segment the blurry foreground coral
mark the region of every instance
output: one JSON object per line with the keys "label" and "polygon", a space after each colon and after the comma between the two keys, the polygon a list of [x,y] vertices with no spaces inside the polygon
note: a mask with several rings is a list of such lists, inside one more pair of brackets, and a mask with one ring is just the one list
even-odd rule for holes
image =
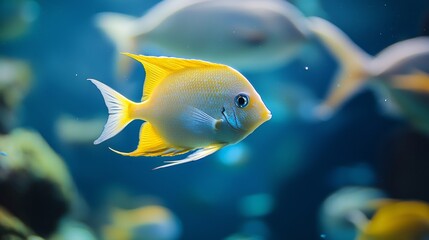
{"label": "blurry foreground coral", "polygon": [[62,160],[48,145],[39,134],[27,130],[19,129],[15,129],[10,135],[0,135],[0,148],[8,155],[0,157],[0,205],[3,210],[3,214],[0,220],[0,226],[6,229],[12,230],[19,239],[24,239],[34,234],[45,237],[50,236],[55,230],[61,218],[67,213],[70,208],[74,192],[74,188],[69,175],[64,165]]}
{"label": "blurry foreground coral", "polygon": [[55,239],[68,239],[54,234],[60,225],[60,232],[66,227],[70,226],[64,217],[80,203],[78,196],[68,171],[62,158],[55,153],[38,132],[13,127],[17,125],[17,113],[20,105],[27,92],[33,78],[32,70],[28,63],[22,60],[0,58],[0,195],[0,240],[7,239],[39,239],[51,237]]}

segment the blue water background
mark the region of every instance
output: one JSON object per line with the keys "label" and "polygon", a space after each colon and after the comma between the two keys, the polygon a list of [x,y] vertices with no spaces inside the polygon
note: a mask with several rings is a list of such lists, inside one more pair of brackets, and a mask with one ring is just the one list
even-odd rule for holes
{"label": "blue water background", "polygon": [[[112,188],[119,188],[132,196],[151,195],[159,197],[178,217],[182,223],[182,239],[222,239],[240,230],[244,222],[250,220],[239,212],[240,199],[246,195],[268,193],[274,197],[274,208],[270,214],[259,219],[266,224],[271,239],[318,239],[322,232],[318,229],[317,216],[321,202],[331,193],[342,186],[352,185],[375,186],[382,188],[393,197],[429,200],[429,194],[422,190],[425,183],[410,180],[408,192],[391,186],[397,179],[391,175],[402,166],[391,166],[393,146],[403,146],[402,142],[415,142],[424,144],[415,150],[427,148],[429,140],[412,129],[406,122],[383,115],[372,92],[364,91],[356,96],[328,121],[308,121],[298,117],[265,123],[244,141],[251,149],[249,161],[244,166],[230,167],[219,164],[216,154],[194,163],[158,171],[150,170],[163,162],[160,158],[129,158],[118,155],[108,150],[108,146],[127,151],[136,147],[140,123],[134,121],[123,133],[101,145],[68,145],[61,142],[55,133],[55,121],[62,113],[68,113],[78,118],[85,119],[102,115],[107,117],[107,112],[100,94],[86,78],[94,78],[106,83],[134,100],[139,100],[145,72],[137,65],[128,81],[121,82],[115,81],[114,60],[115,49],[109,40],[95,27],[93,20],[94,14],[107,11],[118,12],[139,16],[158,2],[157,1],[113,0],[73,1],[61,0],[54,1],[40,0],[40,15],[26,36],[15,41],[0,45],[1,55],[28,60],[36,74],[31,91],[20,109],[21,126],[37,130],[64,159],[79,191],[93,211],[97,212],[106,201],[106,197]],[[328,19],[339,27],[358,45],[368,53],[373,55],[395,42],[429,33],[423,26],[429,14],[429,2],[418,0],[410,1],[388,0],[345,0],[341,1],[323,0],[321,2]],[[272,88],[279,81],[297,84],[306,88],[320,100],[325,94],[338,64],[319,43],[315,42],[313,50],[320,61],[310,61],[317,57],[301,55],[280,69],[265,73],[244,73],[260,93],[263,99],[270,99]],[[338,168],[357,168],[369,169],[365,174],[354,177],[349,174],[337,176]]]}

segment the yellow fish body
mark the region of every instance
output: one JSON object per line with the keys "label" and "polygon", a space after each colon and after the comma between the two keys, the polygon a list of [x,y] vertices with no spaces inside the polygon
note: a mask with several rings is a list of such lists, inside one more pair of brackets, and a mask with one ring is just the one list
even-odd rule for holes
{"label": "yellow fish body", "polygon": [[114,208],[111,212],[111,224],[107,225],[103,228],[104,240],[116,240],[121,239],[121,240],[144,239],[178,239],[181,233],[180,223],[174,213],[169,210],[169,209],[159,205],[149,205],[134,209],[122,209]]}
{"label": "yellow fish body", "polygon": [[418,201],[386,201],[381,203],[380,207],[377,211],[374,216],[362,230],[361,234],[358,236],[357,240],[421,240],[429,238],[429,205],[426,203]]}
{"label": "yellow fish body", "polygon": [[133,120],[138,119],[146,121],[141,127],[138,148],[130,153],[125,153],[113,150],[120,154],[128,156],[172,156],[185,153],[194,150],[198,150],[183,160],[171,161],[167,164],[158,168],[171,166],[200,159],[213,153],[226,145],[238,142],[254,131],[260,125],[271,118],[271,114],[256,91],[247,79],[237,71],[225,65],[196,60],[164,57],[151,57],[126,53],[126,55],[142,63],[146,72],[142,101],[140,103],[132,102],[99,81],[90,79],[101,92],[109,111],[109,118],[100,137],[93,143],[98,144],[114,136]]}

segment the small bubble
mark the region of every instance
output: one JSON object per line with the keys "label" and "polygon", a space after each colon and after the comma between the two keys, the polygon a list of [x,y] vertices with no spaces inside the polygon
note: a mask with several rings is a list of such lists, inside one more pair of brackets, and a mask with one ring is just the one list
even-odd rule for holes
{"label": "small bubble", "polygon": [[387,99],[384,99],[385,102],[387,102]]}
{"label": "small bubble", "polygon": [[307,66],[305,66],[305,70],[308,70],[310,68]]}
{"label": "small bubble", "polygon": [[319,236],[323,239],[327,238],[326,237],[326,234],[322,234]]}
{"label": "small bubble", "polygon": [[384,6],[387,7],[387,4],[385,2]]}
{"label": "small bubble", "polygon": [[77,77],[78,75],[76,72],[75,76]]}

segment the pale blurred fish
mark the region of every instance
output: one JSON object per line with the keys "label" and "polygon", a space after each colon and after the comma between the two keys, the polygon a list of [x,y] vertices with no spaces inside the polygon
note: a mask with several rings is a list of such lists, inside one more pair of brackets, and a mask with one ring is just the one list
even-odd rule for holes
{"label": "pale blurred fish", "polygon": [[[161,2],[148,11],[144,16],[138,18],[116,13],[100,13],[96,18],[97,25],[111,38],[121,52],[130,52],[143,49],[148,45],[156,45],[166,54],[181,57],[202,59],[215,62],[224,63],[240,70],[252,71],[274,68],[284,64],[296,54],[308,37],[308,31],[305,18],[293,5],[281,0],[239,0],[235,1],[227,0],[189,0],[183,1],[167,0]],[[124,73],[128,71],[129,65],[125,58],[119,58],[119,73]]]}
{"label": "pale blurred fish", "polygon": [[93,139],[97,137],[99,133],[103,128],[105,121],[102,117],[97,117],[86,119],[82,119],[66,114],[61,114],[55,122],[55,130],[56,134],[61,141],[65,143],[72,144],[87,144],[93,141]]}
{"label": "pale blurred fish", "polygon": [[340,65],[340,70],[333,82],[327,97],[317,110],[319,117],[326,118],[334,112],[361,89],[365,87],[371,87],[379,97],[385,109],[389,113],[402,116],[409,120],[413,125],[425,133],[429,133],[429,37],[419,37],[399,42],[388,47],[374,57],[370,56],[357,46],[338,28],[325,20],[315,17],[310,19],[313,31],[339,61]]}
{"label": "pale blurred fish", "polygon": [[400,42],[388,47],[375,57],[371,64],[375,88],[378,94],[380,101],[383,105],[388,107],[389,113],[404,116],[416,127],[425,133],[429,133],[429,37],[419,37]]}
{"label": "pale blurred fish", "polygon": [[165,167],[197,160],[209,155],[227,145],[239,142],[252,132],[263,123],[271,118],[271,114],[262,101],[259,95],[247,79],[237,71],[225,65],[196,60],[164,57],[153,57],[129,54],[124,54],[142,63],[146,72],[146,77],[143,92],[142,102],[134,103],[97,80],[91,80],[101,92],[109,111],[109,118],[100,137],[93,143],[98,144],[114,136],[132,121],[138,119],[146,121],[140,131],[140,140],[136,151],[125,153],[113,150],[117,153],[128,156],[173,156],[197,149],[184,160],[169,161]]}
{"label": "pale blurred fish", "polygon": [[368,221],[365,215],[373,213],[376,209],[369,204],[373,202],[377,201],[386,197],[385,193],[378,189],[369,187],[353,186],[348,186],[339,189],[326,198],[320,206],[319,215],[319,222],[320,230],[331,240],[335,240],[354,239],[358,233],[358,229],[355,227],[363,227]]}

